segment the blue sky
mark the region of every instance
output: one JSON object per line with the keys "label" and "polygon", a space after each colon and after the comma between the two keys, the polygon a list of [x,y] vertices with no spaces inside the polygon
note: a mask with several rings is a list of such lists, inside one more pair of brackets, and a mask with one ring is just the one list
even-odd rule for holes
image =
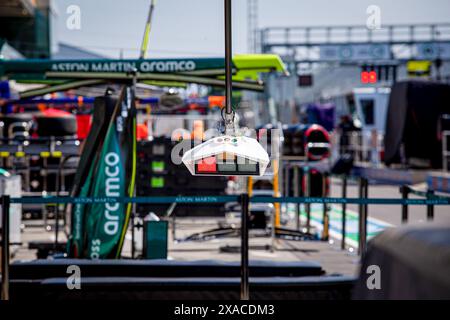
{"label": "blue sky", "polygon": [[[450,23],[450,0],[324,0],[259,0],[259,27],[280,26],[355,25],[364,25],[367,17],[366,8],[370,5],[378,5],[381,9],[381,24]],[[60,41],[75,45],[111,57],[118,58],[122,48],[124,57],[137,58],[149,6],[150,0],[129,0],[125,1],[99,0],[54,0],[59,18],[55,29]],[[223,56],[223,0],[157,0],[149,48],[148,57]],[[247,9],[246,0],[233,0],[233,53],[247,53]],[[70,30],[66,27],[67,7],[74,4],[81,8],[81,30]]]}

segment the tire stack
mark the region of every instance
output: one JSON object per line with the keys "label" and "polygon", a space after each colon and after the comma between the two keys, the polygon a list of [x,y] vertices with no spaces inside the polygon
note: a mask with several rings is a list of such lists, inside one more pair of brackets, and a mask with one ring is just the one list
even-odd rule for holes
{"label": "tire stack", "polygon": [[[227,181],[226,177],[222,177],[192,176],[183,164],[174,164],[171,158],[172,148],[176,145],[168,138],[163,137],[148,141],[139,141],[137,147],[137,196],[195,196],[218,195],[224,195],[227,185]],[[223,216],[225,212],[224,208],[224,204],[217,204],[209,203],[207,204],[177,204],[172,214],[179,216]],[[137,213],[142,216],[152,212],[160,216],[166,215],[169,208],[170,204],[157,205],[153,204],[137,204]]]}
{"label": "tire stack", "polygon": [[[330,143],[328,132],[321,126],[314,124],[310,125],[299,124],[295,125],[286,125],[282,126],[284,139],[283,146],[283,155],[285,156],[306,157],[310,163],[311,162],[325,159],[329,156],[329,152],[325,149],[319,148],[311,148],[308,152],[306,147],[308,143]],[[324,177],[324,173],[312,168],[309,172],[309,177],[310,185],[309,196],[314,197],[325,197],[328,193],[329,177]],[[299,180],[294,182],[294,168],[289,168],[289,175],[288,188],[286,196],[294,196],[293,192],[295,184],[298,184],[300,196],[304,196],[308,193],[305,192],[306,187],[307,175],[303,170],[299,169]],[[326,184],[324,189],[323,183]]]}
{"label": "tire stack", "polygon": [[306,145],[311,142],[314,143],[330,143],[330,139],[327,131],[321,126],[316,124],[310,125],[284,125],[283,128],[284,141],[283,146],[283,155],[288,156],[298,156],[302,157],[307,156],[309,161],[315,161],[322,160],[328,157],[329,153],[325,150],[318,148],[310,149],[308,154],[306,154]]}
{"label": "tire stack", "polygon": [[283,155],[288,156],[305,156],[304,143],[304,125],[284,125],[282,129],[284,138],[283,147]]}

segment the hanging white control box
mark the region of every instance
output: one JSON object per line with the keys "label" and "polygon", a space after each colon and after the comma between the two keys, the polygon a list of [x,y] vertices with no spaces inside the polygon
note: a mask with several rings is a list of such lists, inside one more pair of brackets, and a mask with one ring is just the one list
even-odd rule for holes
{"label": "hanging white control box", "polygon": [[186,165],[192,175],[223,176],[233,176],[237,175],[244,176],[262,176],[265,172],[269,163],[269,158],[268,154],[257,140],[248,137],[226,135],[213,138],[201,144],[186,152],[182,158],[182,162]]}

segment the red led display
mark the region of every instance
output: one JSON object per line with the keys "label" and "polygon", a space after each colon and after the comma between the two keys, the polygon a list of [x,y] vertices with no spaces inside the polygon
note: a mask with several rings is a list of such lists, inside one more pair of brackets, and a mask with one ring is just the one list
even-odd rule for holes
{"label": "red led display", "polygon": [[377,75],[376,71],[362,71],[361,74],[361,83],[366,84],[372,83],[376,83],[377,81]]}
{"label": "red led display", "polygon": [[376,83],[377,81],[377,75],[376,71],[370,71],[369,74],[369,83]]}
{"label": "red led display", "polygon": [[361,83],[365,84],[369,83],[369,72],[365,71],[362,71],[361,74]]}

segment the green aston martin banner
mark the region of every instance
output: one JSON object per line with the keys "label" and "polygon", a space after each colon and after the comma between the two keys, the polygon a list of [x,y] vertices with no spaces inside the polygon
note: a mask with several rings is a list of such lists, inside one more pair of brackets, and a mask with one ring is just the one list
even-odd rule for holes
{"label": "green aston martin banner", "polygon": [[0,76],[8,76],[9,79],[45,79],[46,72],[91,72],[114,73],[123,73],[130,72],[135,70],[140,73],[178,73],[208,70],[222,69],[224,66],[224,60],[219,58],[188,58],[184,59],[124,59],[120,60],[116,59],[70,60],[52,60],[36,59],[20,60],[0,61]]}
{"label": "green aston martin banner", "polygon": [[[96,137],[103,140],[99,145],[100,149],[95,155],[90,163],[89,173],[81,185],[79,196],[102,197],[129,197],[133,195],[134,189],[136,166],[136,114],[134,102],[134,92],[130,86],[123,89],[110,120],[107,124],[105,135]],[[96,203],[94,204],[75,204],[72,210],[72,225],[70,237],[69,253],[70,257],[96,259],[115,258],[120,256],[131,212],[131,204],[117,203]]]}
{"label": "green aston martin banner", "polygon": [[[179,74],[203,76],[207,77],[224,76],[225,60],[222,58],[182,58],[180,59],[98,59],[64,60],[33,59],[21,60],[0,60],[0,77],[6,77],[11,80],[44,80],[61,78],[64,73],[70,74],[74,73],[87,74],[95,73],[100,74],[128,73],[136,70],[140,75],[151,74]],[[278,55],[268,54],[243,54],[233,56],[233,67],[236,69],[235,80],[243,80],[249,78],[255,81],[258,77],[258,73],[274,71],[281,72],[286,72],[285,66]],[[244,73],[238,74],[243,71]]]}
{"label": "green aston martin banner", "polygon": [[[134,191],[135,159],[135,113],[131,87],[127,87],[122,100],[118,105],[108,129],[98,163],[92,186],[91,195],[98,197],[117,197],[132,196]],[[114,258],[119,256],[128,224],[132,204],[114,203],[89,205],[85,228],[87,247],[87,257],[92,259],[105,258]]]}
{"label": "green aston martin banner", "polygon": [[[86,222],[86,231],[87,239],[88,257],[94,259],[109,257],[119,241],[124,223],[124,204],[118,203],[107,203],[105,204],[94,204],[89,206]],[[91,194],[100,197],[118,197],[126,195],[125,166],[125,160],[122,156],[117,135],[117,128],[115,122],[109,128],[103,148],[100,157],[97,170],[93,183],[93,188]]]}

